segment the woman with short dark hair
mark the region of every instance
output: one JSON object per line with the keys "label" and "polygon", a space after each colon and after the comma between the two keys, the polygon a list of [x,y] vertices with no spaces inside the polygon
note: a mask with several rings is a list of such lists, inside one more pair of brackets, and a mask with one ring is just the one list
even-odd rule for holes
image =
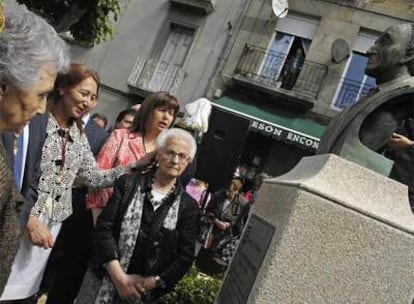
{"label": "woman with short dark hair", "polygon": [[[119,165],[127,165],[142,158],[146,154],[155,150],[155,142],[158,136],[162,131],[171,127],[179,110],[178,100],[172,95],[166,92],[156,92],[147,97],[143,102],[136,114],[131,129],[117,129],[113,131],[107,141],[102,148],[97,158],[97,161],[101,169],[109,169]],[[92,209],[95,221],[101,210],[106,204],[112,194],[112,188],[98,190],[91,190],[88,196],[87,204],[87,208]]]}

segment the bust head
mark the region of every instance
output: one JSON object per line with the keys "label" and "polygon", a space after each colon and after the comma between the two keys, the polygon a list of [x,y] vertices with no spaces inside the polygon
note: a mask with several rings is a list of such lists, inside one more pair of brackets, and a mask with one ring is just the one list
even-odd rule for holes
{"label": "bust head", "polygon": [[414,60],[414,24],[408,23],[404,23],[389,27],[376,41],[375,45],[370,48],[367,53],[369,58],[365,73],[376,78],[378,83],[383,83],[397,78],[402,76],[411,75],[411,71]]}

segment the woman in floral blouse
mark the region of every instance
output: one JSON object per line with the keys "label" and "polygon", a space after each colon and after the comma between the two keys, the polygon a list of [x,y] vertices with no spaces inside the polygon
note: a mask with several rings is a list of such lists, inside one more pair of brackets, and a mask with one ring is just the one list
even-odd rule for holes
{"label": "woman in floral blouse", "polygon": [[58,75],[49,109],[48,119],[40,163],[40,176],[37,188],[38,196],[31,210],[27,226],[28,233],[21,243],[13,263],[12,270],[3,294],[0,300],[17,300],[33,296],[38,290],[47,260],[63,221],[72,214],[72,185],[77,177],[87,186],[96,188],[112,186],[116,178],[129,171],[129,167],[121,166],[108,170],[100,170],[96,163],[83,130],[81,118],[97,100],[99,78],[96,72],[80,64],[71,64],[69,72]]}
{"label": "woman in floral blouse", "polygon": [[[152,94],[144,100],[135,117],[131,129],[115,129],[102,148],[97,158],[98,165],[103,169],[109,169],[121,165],[128,165],[139,160],[144,155],[155,150],[155,140],[161,132],[171,126],[178,112],[179,108],[178,102],[176,98],[167,92],[157,92]],[[113,191],[112,187],[99,190],[91,190],[88,196],[87,203],[87,207],[92,209],[95,222],[103,207],[105,207]]]}

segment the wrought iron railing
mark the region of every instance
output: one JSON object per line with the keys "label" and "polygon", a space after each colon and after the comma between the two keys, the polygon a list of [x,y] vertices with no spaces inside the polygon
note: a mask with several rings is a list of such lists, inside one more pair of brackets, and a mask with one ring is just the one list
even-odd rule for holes
{"label": "wrought iron railing", "polygon": [[167,91],[173,94],[176,94],[182,83],[184,78],[184,72],[181,67],[162,61],[158,61],[142,57],[138,57],[128,78],[128,84],[141,90],[150,92],[163,91]]}
{"label": "wrought iron railing", "polygon": [[[235,75],[239,75],[259,84],[280,88],[283,81],[283,72],[287,63],[287,54],[268,50],[250,44],[246,44],[235,70]],[[327,72],[327,66],[307,60],[304,60],[302,67],[295,84],[292,89],[293,91],[297,91],[308,95],[314,98],[317,98],[322,82]]]}
{"label": "wrought iron railing", "polygon": [[348,107],[354,103],[358,100],[367,95],[373,90],[375,89],[375,86],[367,83],[360,82],[345,78],[343,78],[340,83],[340,88],[334,103],[334,107],[340,109],[344,109]]}

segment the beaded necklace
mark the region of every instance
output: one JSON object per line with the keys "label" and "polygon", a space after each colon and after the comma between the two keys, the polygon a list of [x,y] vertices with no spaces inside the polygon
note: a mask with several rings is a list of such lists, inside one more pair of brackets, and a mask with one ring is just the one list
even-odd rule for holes
{"label": "beaded necklace", "polygon": [[[165,195],[161,201],[156,201],[153,196],[152,191],[152,190],[157,188],[154,186],[154,182],[152,180],[151,184],[151,188],[146,193],[147,198],[154,208],[154,210],[159,206],[165,203],[172,194],[174,193],[175,189],[175,185],[173,185]],[[158,188],[157,190],[159,191]]]}

